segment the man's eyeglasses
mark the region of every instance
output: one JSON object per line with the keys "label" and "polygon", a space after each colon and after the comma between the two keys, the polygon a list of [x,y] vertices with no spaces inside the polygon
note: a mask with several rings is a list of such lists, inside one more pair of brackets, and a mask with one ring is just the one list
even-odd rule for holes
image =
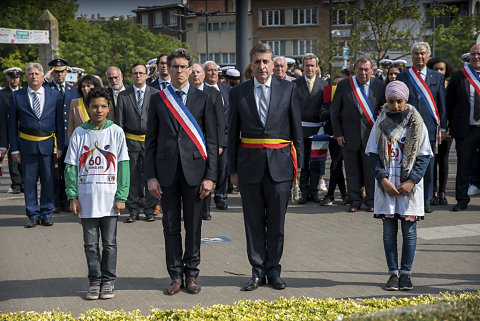
{"label": "man's eyeglasses", "polygon": [[170,68],[181,70],[185,70],[190,67],[187,65],[170,65]]}
{"label": "man's eyeglasses", "polygon": [[133,72],[132,75],[137,76],[141,76],[147,73],[143,72]]}

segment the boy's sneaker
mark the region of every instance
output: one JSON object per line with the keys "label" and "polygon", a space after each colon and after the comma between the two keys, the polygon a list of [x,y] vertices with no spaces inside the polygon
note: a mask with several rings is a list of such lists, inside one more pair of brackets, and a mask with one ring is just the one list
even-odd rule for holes
{"label": "boy's sneaker", "polygon": [[400,277],[400,284],[399,286],[402,291],[408,290],[412,290],[413,289],[413,285],[411,281],[410,276],[409,274],[401,274]]}
{"label": "boy's sneaker", "polygon": [[95,300],[99,298],[100,292],[100,285],[96,284],[91,284],[88,289],[87,293],[86,294],[86,300]]}
{"label": "boy's sneaker", "polygon": [[319,182],[318,190],[321,191],[327,191],[327,189],[326,185],[325,180],[321,179]]}
{"label": "boy's sneaker", "polygon": [[100,296],[99,295],[100,299],[109,299],[114,297],[114,285],[112,281],[108,281],[103,283],[102,282]]}
{"label": "boy's sneaker", "polygon": [[399,277],[396,275],[391,275],[386,285],[386,290],[391,291],[397,291],[399,290],[399,286],[400,282]]}
{"label": "boy's sneaker", "polygon": [[323,206],[329,206],[333,205],[333,198],[332,198],[329,196],[325,196],[322,201],[321,204]]}

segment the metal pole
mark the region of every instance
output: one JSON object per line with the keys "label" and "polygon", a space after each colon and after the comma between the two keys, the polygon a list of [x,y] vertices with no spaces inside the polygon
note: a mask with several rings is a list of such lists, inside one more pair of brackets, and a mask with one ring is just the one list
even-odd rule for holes
{"label": "metal pole", "polygon": [[210,60],[209,57],[209,48],[208,27],[208,0],[205,0],[205,18],[206,24],[205,22],[206,28],[206,61]]}
{"label": "metal pole", "polygon": [[[248,53],[249,52],[248,45],[248,0],[237,0],[235,5],[236,7],[236,66],[239,71],[243,74],[249,62],[249,58]],[[243,76],[241,81],[243,82],[245,80]]]}

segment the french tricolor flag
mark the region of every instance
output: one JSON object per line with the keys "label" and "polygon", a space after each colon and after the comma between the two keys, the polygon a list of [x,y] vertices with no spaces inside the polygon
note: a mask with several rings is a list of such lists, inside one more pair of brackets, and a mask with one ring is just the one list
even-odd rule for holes
{"label": "french tricolor flag", "polygon": [[312,138],[312,142],[310,160],[311,162],[316,161],[325,161],[327,157],[328,153],[328,146],[330,138],[330,136],[328,135],[313,135]]}

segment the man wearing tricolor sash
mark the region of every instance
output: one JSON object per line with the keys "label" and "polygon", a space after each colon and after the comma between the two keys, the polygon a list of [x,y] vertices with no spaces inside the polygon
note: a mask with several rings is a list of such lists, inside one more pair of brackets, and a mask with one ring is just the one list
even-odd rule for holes
{"label": "man wearing tricolor sash", "polygon": [[[199,293],[201,288],[197,279],[199,273],[201,229],[202,220],[201,211],[205,197],[210,193],[217,176],[217,136],[214,106],[210,96],[204,92],[191,86],[188,81],[193,61],[192,55],[186,49],[178,48],[171,52],[167,59],[167,63],[171,77],[171,84],[161,91],[151,97],[147,125],[145,167],[145,175],[150,193],[161,201],[163,213],[162,217],[165,245],[167,269],[172,282],[164,292],[168,295],[176,294],[185,286],[188,292],[194,294]],[[181,222],[182,207],[185,232],[185,250],[182,249]]]}
{"label": "man wearing tricolor sash", "polygon": [[468,195],[469,182],[472,172],[474,155],[477,148],[480,148],[480,47],[479,43],[470,48],[470,63],[460,70],[452,74],[447,90],[447,99],[446,103],[447,109],[449,131],[450,135],[455,138],[455,143],[457,155],[457,171],[455,191],[457,204],[453,207],[453,211],[462,211],[466,209],[470,199]]}
{"label": "man wearing tricolor sash", "polygon": [[246,235],[248,259],[252,267],[252,277],[242,289],[251,292],[267,282],[274,288],[280,290],[287,286],[280,276],[281,270],[280,260],[283,253],[285,216],[292,182],[296,174],[296,169],[303,165],[303,140],[300,111],[294,83],[273,77],[273,51],[268,45],[261,43],[252,48],[250,56],[253,79],[233,87],[230,96],[230,107],[228,141],[228,157],[232,183],[240,188]]}
{"label": "man wearing tricolor sash", "polygon": [[[330,107],[330,116],[333,133],[337,140],[339,146],[343,148],[348,198],[350,202],[349,212],[358,212],[363,202],[367,207],[367,211],[374,212],[374,177],[367,158],[364,152],[369,136],[377,115],[385,101],[385,86],[384,82],[373,77],[373,63],[369,57],[360,57],[354,65],[354,76],[343,80],[338,83],[333,100]],[[362,200],[361,189],[364,185],[366,192],[366,199]]]}
{"label": "man wearing tricolor sash", "polygon": [[[398,74],[397,80],[404,82],[409,89],[409,96],[408,103],[414,106],[419,112],[428,130],[432,151],[436,150],[435,146],[437,142],[441,138],[440,134],[446,130],[446,116],[445,97],[444,76],[440,73],[430,69],[426,65],[430,57],[430,46],[424,42],[418,42],[412,46],[412,59],[413,67],[406,71]],[[433,211],[429,203],[433,197],[434,181],[434,157],[431,157],[424,179],[424,209],[427,214]]]}

